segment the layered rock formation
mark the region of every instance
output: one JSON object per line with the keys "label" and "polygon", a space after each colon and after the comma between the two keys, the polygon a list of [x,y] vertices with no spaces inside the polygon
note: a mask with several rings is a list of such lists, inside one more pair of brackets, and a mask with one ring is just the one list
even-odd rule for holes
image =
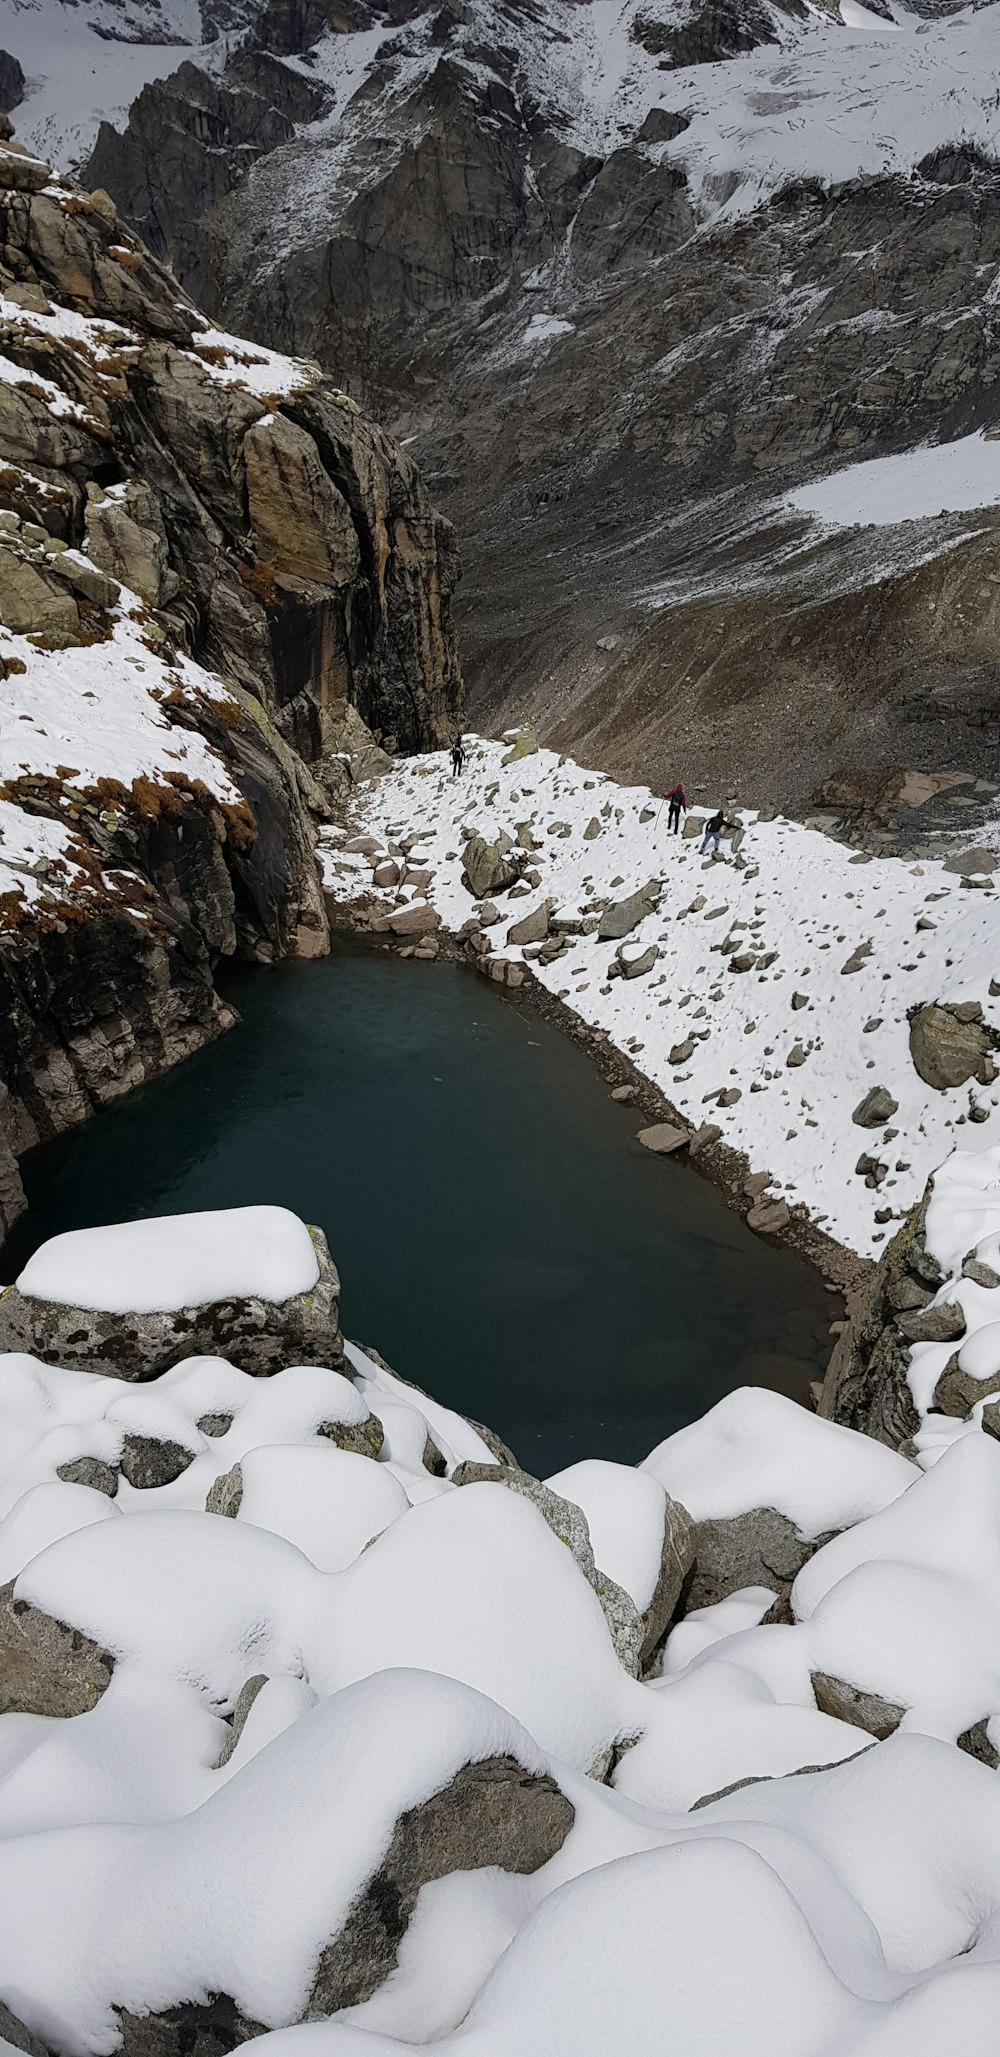
{"label": "layered rock formation", "polygon": [[[66,1126],[191,1050],[234,1018],[213,990],[213,964],[234,952],[260,959],[323,952],[329,936],[313,853],[316,826],[348,779],[351,753],[428,747],[448,741],[462,692],[449,606],[457,569],[452,536],[406,456],[313,365],[289,362],[210,328],[170,276],[119,221],[106,193],[87,194],[11,144],[0,156],[0,736],[0,1075],[7,1084],[3,1128],[15,1151]],[[18,1201],[8,1172],[0,1208],[9,1218]]]}
{"label": "layered rock formation", "polygon": [[123,131],[104,125],[90,170],[216,311],[282,347],[309,349],[412,439],[460,529],[468,568],[462,611],[475,714],[491,729],[530,706],[547,739],[623,773],[736,782],[752,798],[799,805],[832,767],[940,766],[942,719],[953,769],[997,771],[995,516],[949,514],[947,497],[888,527],[828,529],[789,501],[789,490],[851,461],[958,435],[993,421],[1000,177],[990,154],[986,75],[996,7],[883,32],[740,0],[694,9],[673,0],[628,0],[613,37],[596,7],[509,9],[476,0],[442,7],[262,8],[241,50],[144,88]]}

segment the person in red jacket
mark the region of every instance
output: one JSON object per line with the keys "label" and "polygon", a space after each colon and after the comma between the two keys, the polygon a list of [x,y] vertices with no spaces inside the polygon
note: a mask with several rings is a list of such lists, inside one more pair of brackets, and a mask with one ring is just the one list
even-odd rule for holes
{"label": "person in red jacket", "polygon": [[681,812],[687,810],[687,803],[683,785],[679,782],[668,796],[668,832],[678,833],[680,828]]}

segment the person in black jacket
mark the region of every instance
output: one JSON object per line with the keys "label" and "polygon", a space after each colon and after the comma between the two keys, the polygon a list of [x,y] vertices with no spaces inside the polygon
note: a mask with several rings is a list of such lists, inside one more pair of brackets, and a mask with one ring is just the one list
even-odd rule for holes
{"label": "person in black jacket", "polygon": [[714,845],[714,851],[719,852],[721,834],[726,825],[723,811],[719,810],[707,822],[702,842],[699,851],[699,855],[706,855],[710,843]]}
{"label": "person in black jacket", "polygon": [[678,833],[680,828],[681,812],[687,810],[687,804],[686,797],[682,783],[678,783],[668,796],[668,832]]}
{"label": "person in black jacket", "polygon": [[464,768],[465,758],[465,752],[462,735],[456,737],[451,751],[452,777],[459,776]]}

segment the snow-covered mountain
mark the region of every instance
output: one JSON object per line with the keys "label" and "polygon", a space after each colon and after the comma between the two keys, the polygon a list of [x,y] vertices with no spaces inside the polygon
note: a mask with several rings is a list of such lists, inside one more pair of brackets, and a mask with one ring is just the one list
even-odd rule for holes
{"label": "snow-covered mountain", "polygon": [[[69,8],[50,0],[9,12],[3,35],[30,75],[16,118],[24,138],[79,155],[104,113],[87,171],[214,315],[278,348],[309,351],[404,437],[459,527],[466,567],[462,621],[474,710],[483,726],[529,711],[548,739],[631,775],[709,777],[771,802],[801,804],[817,780],[840,766],[1000,769],[996,700],[995,472],[990,445],[961,491],[922,458],[894,500],[864,471],[831,496],[823,482],[843,467],[987,433],[995,426],[1000,201],[997,6],[802,5],[800,0],[584,0],[262,0],[243,16],[199,15],[181,0],[163,21],[177,45],[107,43],[106,0]],[[90,38],[92,83],[41,48],[78,50]],[[131,0],[132,33],[154,34],[153,0]]]}

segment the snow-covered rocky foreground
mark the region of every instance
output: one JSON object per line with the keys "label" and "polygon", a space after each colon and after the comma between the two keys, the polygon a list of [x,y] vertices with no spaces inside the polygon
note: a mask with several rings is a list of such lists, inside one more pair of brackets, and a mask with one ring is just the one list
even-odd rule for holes
{"label": "snow-covered rocky foreground", "polygon": [[[353,834],[328,829],[320,840],[328,906],[354,907],[413,946],[438,927],[462,938],[501,983],[521,984],[525,966],[585,1024],[619,1048],[694,1129],[709,1122],[760,1171],[771,1172],[770,1191],[862,1255],[875,1254],[949,1149],[1000,1142],[1000,1096],[992,1053],[1000,1023],[1000,930],[990,852],[917,863],[870,858],[792,820],[726,810],[741,828],[705,859],[692,832],[723,800],[691,807],[687,838],[668,834],[667,808],[645,787],[627,787],[531,744],[527,747],[473,738],[464,774],[456,781],[443,754],[412,758],[358,792]],[[482,838],[495,860],[476,847],[477,876],[465,884],[468,837]],[[876,1086],[886,1095],[854,1118]],[[957,1059],[955,1036],[969,1051],[969,1069]]]}
{"label": "snow-covered rocky foreground", "polygon": [[[289,2057],[370,2057],[411,2047],[536,2057],[718,2057],[995,2057],[1000,1988],[1000,1446],[980,1400],[954,1439],[908,1456],[765,1391],[739,1390],[632,1469],[593,1459],[540,1484],[490,1434],[437,1404],[338,1333],[337,1280],[321,1234],[272,1207],[74,1233],[42,1247],[0,1303],[0,1381],[0,2030],[27,2052],[211,2052],[276,2031]],[[1000,1227],[1000,1150],[948,1163],[926,1209],[925,1254],[944,1282],[933,1304],[954,1301],[971,1274],[979,1300],[963,1299],[983,1394],[1000,1387],[1000,1321],[987,1320]],[[241,1337],[228,1360],[184,1348],[207,1332]],[[267,1378],[241,1367],[247,1339],[271,1352]],[[122,1375],[89,1370],[97,1332]],[[310,1321],[313,1362],[293,1355]],[[172,1360],[152,1375],[171,1326]],[[914,1348],[913,1397],[925,1373]]]}

